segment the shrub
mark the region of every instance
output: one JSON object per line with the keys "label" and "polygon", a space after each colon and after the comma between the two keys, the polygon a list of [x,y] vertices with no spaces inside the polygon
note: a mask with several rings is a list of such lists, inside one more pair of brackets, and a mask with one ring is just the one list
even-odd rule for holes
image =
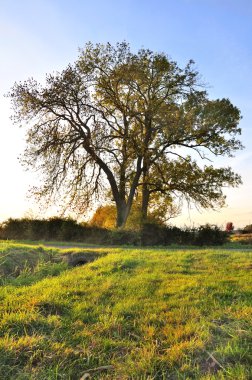
{"label": "shrub", "polygon": [[247,234],[248,233],[252,233],[252,224],[248,225],[243,228],[243,233]]}
{"label": "shrub", "polygon": [[217,226],[213,225],[205,224],[207,225],[201,226],[199,227],[195,235],[195,244],[200,246],[205,245],[220,245],[224,244],[227,240],[227,233],[223,231],[220,230]]}
{"label": "shrub", "polygon": [[140,230],[112,230],[86,224],[80,224],[69,218],[61,218],[56,217],[46,220],[41,220],[37,219],[33,220],[27,219],[9,219],[0,226],[0,238],[3,239],[23,240],[27,239],[32,240],[48,240],[71,241],[76,241],[94,244],[127,245],[136,245],[153,246],[160,245],[164,246],[172,244],[195,245],[219,245],[224,243],[227,237],[227,233],[222,231],[216,226],[205,225],[195,229],[183,229],[173,226],[166,226],[156,223],[145,223]]}
{"label": "shrub", "polygon": [[141,236],[141,245],[149,246],[154,245],[165,245],[165,231],[164,227],[154,223],[145,223],[142,227],[140,232]]}
{"label": "shrub", "polygon": [[20,239],[22,235],[23,240],[24,239],[28,238],[27,233],[28,227],[27,223],[28,219],[15,219],[11,218],[6,221],[5,221],[1,224],[0,235],[1,239]]}
{"label": "shrub", "polygon": [[135,245],[133,246],[141,245],[141,235],[139,231],[125,230],[110,230],[109,235],[109,239],[108,243],[112,245]]}
{"label": "shrub", "polygon": [[177,227],[173,226],[171,226],[165,228],[165,245],[174,244],[193,244],[194,240],[194,235],[193,230],[187,229],[181,229]]}
{"label": "shrub", "polygon": [[62,218],[54,217],[47,220],[39,219],[33,219],[33,220],[24,218],[18,219],[9,219],[3,223],[0,228],[0,238],[5,239],[18,239],[41,240],[65,240],[70,241],[77,240],[81,239],[85,228],[72,219],[66,218]]}
{"label": "shrub", "polygon": [[189,229],[187,228],[183,229],[173,226],[167,226],[165,227],[161,225],[153,224],[148,223],[143,226],[141,233],[141,239],[142,245],[168,245],[172,244],[185,245],[221,245],[225,243],[227,239],[227,233],[222,231],[216,226],[212,226],[208,224],[204,226],[201,226],[197,229]]}

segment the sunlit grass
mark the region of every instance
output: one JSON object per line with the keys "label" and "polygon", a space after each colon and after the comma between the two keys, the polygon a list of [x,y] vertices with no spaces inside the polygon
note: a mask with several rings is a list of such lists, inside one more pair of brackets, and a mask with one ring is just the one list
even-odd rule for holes
{"label": "sunlit grass", "polygon": [[[159,249],[133,249],[111,248],[108,254],[87,265],[70,269],[62,262],[56,262],[53,274],[49,262],[39,261],[32,270],[26,269],[16,277],[8,277],[8,282],[0,287],[0,379],[80,379],[84,373],[90,373],[92,379],[251,379],[252,319],[252,297],[251,286],[252,252],[232,251],[216,249],[179,250]],[[13,249],[19,249],[14,245],[3,243],[0,248],[2,257]],[[42,253],[49,249],[20,245],[20,252],[39,249]],[[53,258],[60,251],[50,248],[50,254]],[[30,281],[21,283],[33,275]]]}

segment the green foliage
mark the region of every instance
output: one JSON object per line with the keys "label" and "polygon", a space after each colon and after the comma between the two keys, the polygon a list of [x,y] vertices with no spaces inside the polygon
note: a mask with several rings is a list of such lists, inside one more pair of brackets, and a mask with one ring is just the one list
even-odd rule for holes
{"label": "green foliage", "polygon": [[[90,244],[129,245],[141,245],[146,246],[178,244],[187,245],[220,245],[225,243],[228,235],[217,227],[208,225],[202,226],[197,229],[181,229],[174,226],[166,226],[162,223],[152,222],[140,224],[138,229],[134,230],[133,228],[122,230],[107,229],[96,226],[79,224],[71,219],[52,218],[48,220],[14,219],[10,219],[3,223],[0,229],[0,238],[4,239],[35,240],[84,242]],[[95,217],[102,219],[106,214],[103,213],[103,208],[101,214],[98,212]],[[39,230],[36,226],[40,226]]]}
{"label": "green foliage", "polygon": [[106,243],[113,245],[131,245],[136,246],[141,245],[141,233],[138,229],[137,231],[121,229],[116,229],[118,230],[111,230],[109,235],[109,239]]}
{"label": "green foliage", "polygon": [[230,156],[243,146],[238,138],[241,132],[238,126],[241,118],[240,111],[227,98],[211,100],[200,81],[192,60],[182,69],[164,53],[156,53],[148,49],[141,49],[135,53],[131,51],[129,44],[122,42],[114,46],[88,43],[80,53],[78,60],[60,73],[47,75],[44,86],[31,79],[14,85],[10,93],[17,123],[27,126],[27,145],[22,162],[26,167],[41,171],[41,187],[33,189],[32,194],[39,200],[43,199],[46,206],[50,203],[57,204],[65,210],[67,206],[81,213],[97,200],[108,202],[112,197],[117,211],[116,227],[125,227],[138,193],[142,195],[141,217],[146,222],[152,199],[158,200],[157,210],[159,205],[169,208],[174,198],[181,198],[205,208],[210,208],[223,206],[225,198],[221,188],[228,186],[237,187],[241,182],[241,178],[229,168],[216,168],[211,165],[200,165],[192,158],[196,153],[198,158],[203,160],[210,155],[223,155]]}
{"label": "green foliage", "polygon": [[102,243],[108,235],[108,231],[98,227],[80,224],[69,218],[63,218],[53,217],[53,218],[37,220],[38,219],[29,219],[25,218],[17,219],[9,219],[0,225],[0,239],[38,240],[81,241],[87,242],[96,240],[97,243]]}
{"label": "green foliage", "polygon": [[245,233],[252,233],[252,224],[248,225],[247,225],[243,228],[242,232]]}
{"label": "green foliage", "polygon": [[222,231],[216,226],[212,226],[208,224],[204,225],[206,226],[200,226],[197,232],[196,231],[195,244],[198,245],[220,245],[226,242],[227,240],[227,235],[226,231]]}
{"label": "green foliage", "polygon": [[[252,315],[250,266],[252,258],[251,252],[210,249],[183,250],[111,248],[109,254],[83,267],[61,271],[58,276],[41,278],[25,286],[15,283],[19,278],[13,279],[13,283],[0,287],[0,378],[4,380],[21,379],[51,380],[66,379],[80,379],[84,373],[89,373],[94,380],[117,379],[200,379],[205,380],[234,379],[249,380],[252,376],[251,337]],[[0,249],[6,251],[6,241]],[[97,369],[106,365],[107,370]]]}
{"label": "green foliage", "polygon": [[194,245],[203,245],[207,246],[216,245],[220,245],[224,244],[227,240],[227,234],[219,229],[217,226],[211,226],[209,225],[201,226],[197,229],[181,229],[177,227],[167,227],[155,224],[144,224],[142,231],[142,244],[151,246],[152,245],[167,245],[171,244]]}

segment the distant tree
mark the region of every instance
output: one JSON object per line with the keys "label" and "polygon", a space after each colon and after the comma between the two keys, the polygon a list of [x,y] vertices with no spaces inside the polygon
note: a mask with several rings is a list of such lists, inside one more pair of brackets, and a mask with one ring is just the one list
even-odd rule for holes
{"label": "distant tree", "polygon": [[246,233],[252,233],[252,224],[248,224],[250,225],[246,225],[243,229],[243,232]]}
{"label": "distant tree", "polygon": [[226,227],[226,231],[228,232],[232,232],[234,230],[234,226],[232,222],[227,222]]}
{"label": "distant tree", "polygon": [[142,221],[146,220],[153,198],[170,206],[169,200],[178,196],[201,206],[211,208],[222,205],[224,201],[222,186],[236,186],[241,183],[241,178],[229,168],[217,169],[210,165],[200,167],[192,157],[195,152],[200,159],[205,159],[207,154],[231,156],[234,151],[241,148],[241,142],[235,138],[241,133],[238,127],[241,112],[227,99],[210,100],[200,81],[191,61],[182,69],[164,53],[155,53],[147,49],[141,49],[136,53],[132,53],[128,44],[124,42],[115,46],[89,43],[81,52],[78,60],[60,73],[47,76],[45,85],[40,85],[33,79],[15,84],[10,94],[15,110],[15,120],[18,124],[28,122],[27,145],[23,158],[23,164],[39,171],[42,176],[41,186],[32,191],[39,199],[54,202],[60,198],[65,206],[76,207],[80,210],[86,210],[96,198],[108,200],[111,195],[115,205],[117,214],[116,223],[117,227],[125,226],[137,193],[141,192],[141,209]]}
{"label": "distant tree", "polygon": [[106,228],[114,228],[116,225],[116,207],[113,205],[106,205],[102,206],[99,206],[94,213],[89,223],[94,226]]}

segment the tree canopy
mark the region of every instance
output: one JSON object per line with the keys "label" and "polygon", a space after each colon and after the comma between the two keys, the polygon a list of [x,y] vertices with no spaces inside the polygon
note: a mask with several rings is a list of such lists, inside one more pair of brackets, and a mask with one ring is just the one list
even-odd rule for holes
{"label": "tree canopy", "polygon": [[[15,112],[15,121],[22,125],[27,124],[27,143],[22,162],[28,167],[36,168],[41,175],[41,185],[32,192],[40,199],[53,202],[60,197],[63,205],[83,210],[92,205],[95,200],[110,200],[115,204],[117,213],[117,227],[124,227],[135,199],[140,193],[142,220],[144,221],[153,202],[171,205],[171,201],[176,197],[184,198],[206,208],[211,208],[223,205],[225,198],[222,189],[226,186],[238,186],[241,182],[240,176],[233,172],[231,168],[216,168],[207,161],[208,156],[231,155],[242,146],[237,136],[242,132],[238,125],[241,117],[239,109],[232,104],[229,99],[210,99],[195,70],[193,60],[182,69],[164,53],[156,53],[144,48],[134,54],[125,41],[114,46],[88,43],[80,53],[78,60],[60,73],[47,75],[44,86],[39,84],[32,78],[23,83],[16,83],[10,92]],[[200,161],[208,163],[203,166]]]}

